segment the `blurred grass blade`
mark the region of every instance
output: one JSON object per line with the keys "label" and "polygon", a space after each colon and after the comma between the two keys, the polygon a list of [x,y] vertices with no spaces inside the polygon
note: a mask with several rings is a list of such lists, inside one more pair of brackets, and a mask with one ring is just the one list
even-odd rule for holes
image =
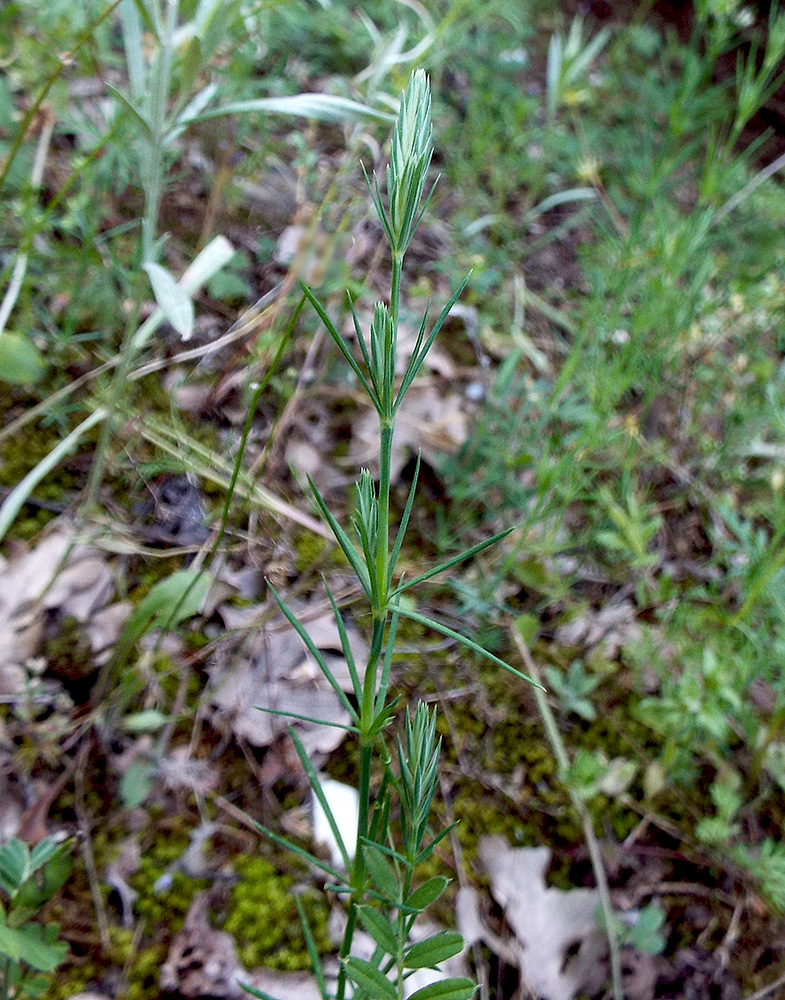
{"label": "blurred grass blade", "polygon": [[107,417],[107,411],[100,407],[81,423],[32,469],[10,493],[0,507],[0,541],[4,537],[23,505],[29,498],[35,488],[77,444],[81,437]]}
{"label": "blurred grass blade", "polygon": [[211,577],[203,571],[191,570],[180,570],[157,582],[145,596],[125,626],[116,647],[113,659],[115,663],[122,663],[137,641],[152,628],[170,628],[197,614],[210,588],[212,581]]}
{"label": "blurred grass blade", "polygon": [[394,120],[393,116],[353,100],[331,95],[315,93],[304,93],[293,96],[272,98],[262,98],[234,102],[204,112],[190,120],[195,121],[224,116],[262,112],[309,118],[329,122],[353,122],[359,119],[368,118],[388,122]]}
{"label": "blurred grass blade", "polygon": [[399,609],[399,613],[404,617],[430,628],[454,640],[467,648],[498,665],[515,676],[526,681],[536,687],[543,688],[536,681],[516,669],[474,641],[443,624],[411,610]]}

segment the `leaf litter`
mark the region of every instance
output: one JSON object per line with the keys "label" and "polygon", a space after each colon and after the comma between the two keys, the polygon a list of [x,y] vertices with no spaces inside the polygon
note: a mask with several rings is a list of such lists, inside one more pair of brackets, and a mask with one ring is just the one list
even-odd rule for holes
{"label": "leaf litter", "polygon": [[[548,847],[512,848],[501,836],[486,836],[480,839],[479,857],[490,879],[491,894],[503,909],[506,920],[515,938],[505,944],[506,957],[513,956],[527,987],[542,1000],[573,1000],[582,990],[593,994],[602,986],[607,974],[604,961],[606,946],[596,920],[599,899],[596,890],[580,888],[565,891],[546,885],[545,876],[550,864],[551,852]],[[459,929],[474,941],[481,937],[487,944],[495,940],[482,929],[482,921],[471,898],[465,898]]]}
{"label": "leaf litter", "polygon": [[[288,731],[290,725],[296,729],[308,754],[328,754],[342,742],[350,717],[298,636],[281,614],[277,614],[245,640],[239,653],[227,648],[210,669],[210,713],[213,726],[259,747],[267,747]],[[326,661],[341,689],[348,693],[352,690],[350,673],[341,649],[340,635],[331,611],[323,602],[293,602],[290,607],[304,625],[311,639]],[[359,670],[366,658],[367,649],[356,628],[348,622],[346,628],[351,651]],[[230,607],[221,610],[227,625],[248,618],[248,608],[238,617]],[[319,725],[294,716],[323,720],[330,725]],[[271,606],[262,606],[252,613],[257,617]]]}

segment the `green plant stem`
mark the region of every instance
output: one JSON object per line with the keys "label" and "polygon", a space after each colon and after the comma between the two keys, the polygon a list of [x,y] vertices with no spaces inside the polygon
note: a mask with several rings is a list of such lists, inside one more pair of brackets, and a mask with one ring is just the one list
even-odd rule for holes
{"label": "green plant stem", "polygon": [[145,208],[142,224],[143,246],[143,263],[153,262],[155,254],[155,238],[163,186],[164,166],[164,147],[167,128],[167,115],[169,99],[174,36],[177,24],[178,0],[166,0],[166,22],[156,69],[152,98],[151,138],[149,144],[149,165],[145,170],[146,179],[145,190]]}
{"label": "green plant stem", "polygon": [[110,385],[107,404],[107,417],[102,426],[96,447],[81,511],[87,513],[96,505],[103,478],[109,447],[114,431],[117,412],[124,392],[134,353],[132,343],[134,335],[138,327],[145,279],[145,273],[141,270],[137,273],[132,304],[128,316],[119,357]]}
{"label": "green plant stem", "polygon": [[[350,957],[356,918],[357,906],[363,895],[366,874],[362,843],[368,836],[369,827],[371,766],[375,740],[361,736],[360,753],[360,774],[358,792],[358,830],[351,876],[352,895],[349,900],[346,925],[340,951],[340,963],[336,994],[337,1000],[344,1000],[346,985],[345,961]],[[370,664],[366,669],[366,676],[371,671]],[[361,728],[364,723],[361,717]]]}
{"label": "green plant stem", "polygon": [[[534,687],[534,696],[557,765],[558,773],[580,818],[594,873],[601,908],[604,916],[605,928],[609,948],[613,996],[615,1000],[624,1000],[619,945],[610,893],[601,852],[593,827],[591,818],[585,803],[573,789],[567,779],[570,761],[553,713],[548,702],[544,687]],[[510,629],[513,640],[530,675],[539,685],[543,684],[541,672],[520,632],[513,623]]]}
{"label": "green plant stem", "polygon": [[389,542],[390,495],[391,483],[391,454],[394,429],[392,416],[380,417],[380,463],[378,497],[378,520],[377,549],[375,566],[380,605],[374,612],[376,618],[381,619],[383,625],[387,615]]}

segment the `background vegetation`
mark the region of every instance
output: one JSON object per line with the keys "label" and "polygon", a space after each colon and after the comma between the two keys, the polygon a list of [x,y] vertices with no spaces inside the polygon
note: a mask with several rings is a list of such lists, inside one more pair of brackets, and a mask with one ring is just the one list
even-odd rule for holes
{"label": "background vegetation", "polygon": [[[785,192],[775,168],[780,154],[785,14],[704,0],[673,23],[645,4],[620,5],[609,20],[543,0],[328,2],[241,0],[215,5],[182,0],[169,54],[149,25],[103,0],[18,0],[0,6],[0,294],[0,523],[3,539],[1,751],[7,803],[2,829],[24,840],[80,831],[72,876],[44,911],[71,949],[61,974],[41,980],[53,1000],[89,987],[128,997],[159,996],[159,970],[197,892],[211,888],[213,925],[231,933],[247,967],[308,968],[293,897],[303,892],[320,949],[329,952],[328,914],[308,875],[243,826],[243,815],[303,838],[306,785],[284,733],[264,745],[214,708],[217,673],[238,659],[270,608],[264,578],[294,599],[319,601],[324,573],[351,623],[355,598],[342,556],[319,534],[307,474],[338,512],[352,503],[350,486],[367,456],[369,415],[352,380],[305,311],[272,368],[305,276],[341,331],[352,328],[345,288],[363,317],[390,284],[359,161],[382,170],[390,115],[414,65],[432,77],[436,190],[406,261],[400,317],[414,332],[430,297],[438,311],[471,268],[471,277],[416,388],[393,458],[394,514],[400,516],[421,448],[420,494],[402,560],[410,577],[508,527],[507,539],[429,585],[411,609],[439,617],[525,672],[540,668],[568,766],[553,753],[532,691],[477,656],[409,622],[392,678],[404,701],[438,701],[445,744],[438,822],[461,821],[432,862],[458,884],[482,884],[477,841],[488,832],[554,851],[550,880],[563,889],[594,884],[578,800],[601,850],[625,947],[627,996],[646,953],[650,996],[755,997],[783,977],[785,889],[785,389],[782,330],[785,301]],[[129,615],[101,645],[90,630],[107,597],[84,610],[48,583],[69,546],[23,561],[75,524]],[[525,996],[516,973],[486,947],[471,958],[488,997]],[[251,397],[265,378],[230,510],[225,506]],[[317,761],[335,779],[354,781],[358,762],[339,745]],[[24,609],[13,602],[34,576],[37,632],[19,647]],[[206,275],[185,293],[171,287],[208,247]],[[203,563],[220,579],[220,596],[190,589]],[[451,925],[454,894],[438,916]]]}

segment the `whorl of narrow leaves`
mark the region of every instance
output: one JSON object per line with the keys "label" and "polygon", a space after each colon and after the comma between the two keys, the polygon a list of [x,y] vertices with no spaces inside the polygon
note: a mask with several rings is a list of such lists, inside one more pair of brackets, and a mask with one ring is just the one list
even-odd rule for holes
{"label": "whorl of narrow leaves", "polygon": [[401,106],[392,141],[390,163],[387,170],[387,189],[389,205],[389,224],[394,252],[402,253],[406,250],[419,220],[419,211],[432,155],[431,97],[429,81],[423,70],[417,70],[412,76],[406,91],[402,97]]}
{"label": "whorl of narrow leaves", "polygon": [[389,420],[393,414],[393,400],[395,380],[395,369],[397,333],[386,305],[382,302],[376,302],[370,330],[371,356],[370,374],[377,398],[380,404],[380,415]]}
{"label": "whorl of narrow leaves", "polygon": [[413,719],[407,712],[405,731],[405,745],[398,739],[398,757],[400,773],[399,783],[402,809],[401,814],[402,831],[407,853],[412,858],[418,853],[426,833],[431,805],[436,789],[441,741],[436,739],[435,728],[435,713],[430,714],[425,704],[419,703]]}

